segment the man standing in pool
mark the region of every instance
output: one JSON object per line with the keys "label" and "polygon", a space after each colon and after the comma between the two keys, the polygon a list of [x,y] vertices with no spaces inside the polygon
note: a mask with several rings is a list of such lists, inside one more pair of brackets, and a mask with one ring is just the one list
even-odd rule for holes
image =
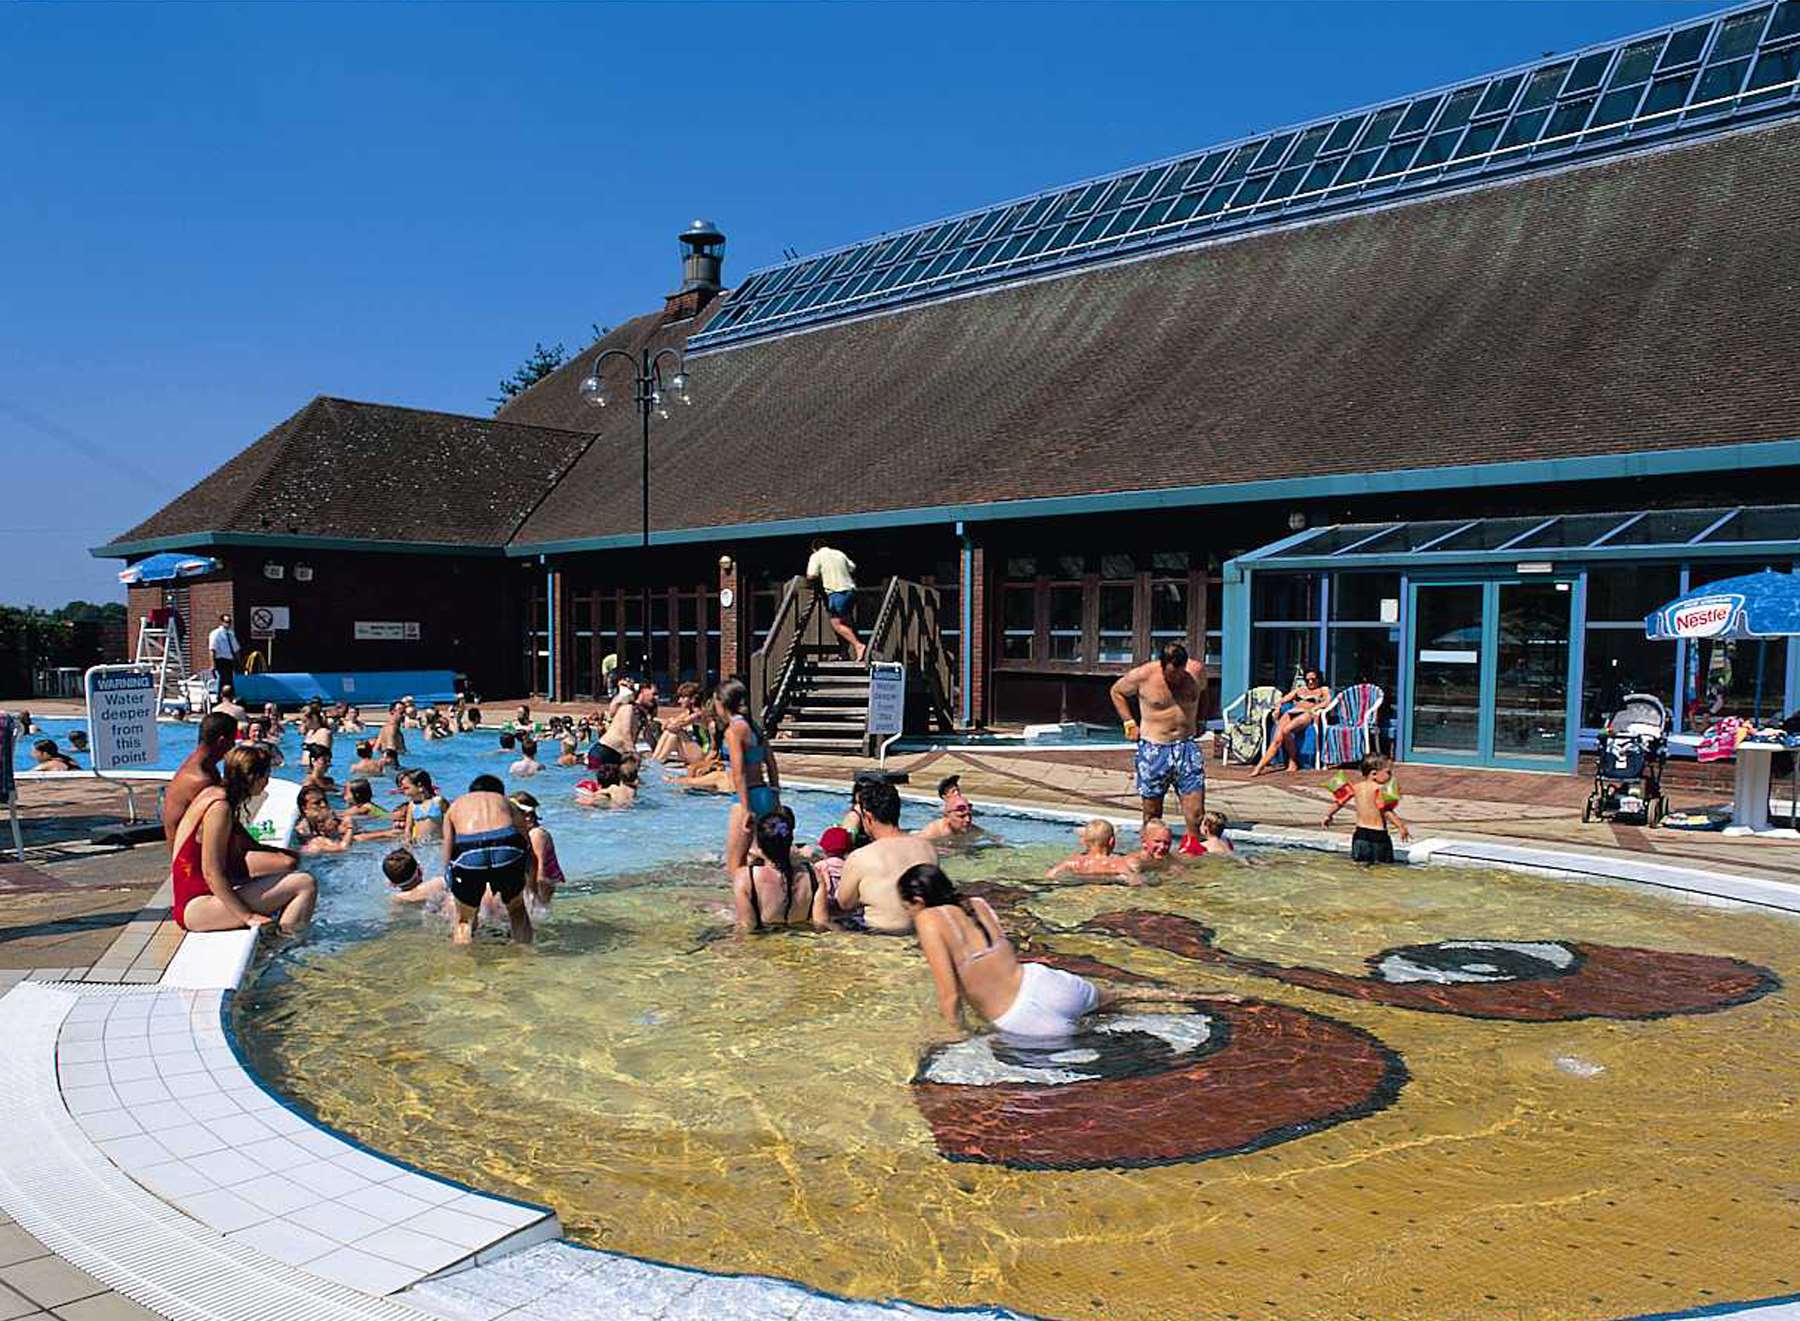
{"label": "man standing in pool", "polygon": [[407,749],[403,729],[405,710],[404,701],[396,701],[390,704],[388,716],[376,740],[376,748],[383,753],[382,762],[397,768]]}
{"label": "man standing in pool", "polygon": [[[1182,851],[1197,852],[1200,841],[1200,819],[1205,809],[1205,758],[1196,738],[1200,688],[1188,666],[1188,651],[1179,643],[1164,644],[1158,658],[1129,670],[1111,687],[1111,700],[1122,721],[1126,738],[1136,742],[1135,775],[1144,824],[1161,819],[1168,790],[1172,783],[1179,796],[1186,827]],[[1129,701],[1136,697],[1141,720],[1132,718]]]}
{"label": "man standing in pool", "polygon": [[536,882],[536,857],[529,841],[530,824],[522,810],[505,796],[504,783],[493,775],[479,775],[470,783],[469,791],[455,800],[445,812],[443,828],[443,855],[446,882],[456,904],[455,944],[471,944],[484,897],[490,890],[506,906],[514,943],[530,944],[534,935],[525,899],[526,890]]}

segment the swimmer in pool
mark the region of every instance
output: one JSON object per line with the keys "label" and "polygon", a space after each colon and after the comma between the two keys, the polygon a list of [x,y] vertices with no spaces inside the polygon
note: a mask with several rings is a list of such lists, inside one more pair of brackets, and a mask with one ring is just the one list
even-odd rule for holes
{"label": "swimmer in pool", "polygon": [[35,764],[33,770],[39,772],[60,772],[75,771],[80,769],[69,756],[61,752],[53,739],[43,738],[34,743],[31,749],[31,755]]}
{"label": "swimmer in pool", "polygon": [[715,716],[725,725],[721,756],[728,768],[737,799],[729,816],[723,856],[728,877],[746,867],[757,820],[778,810],[780,781],[777,761],[763,734],[749,716],[749,690],[741,680],[730,679],[719,685],[714,697]]}
{"label": "swimmer in pool", "polygon": [[395,816],[395,828],[408,843],[428,842],[439,836],[448,801],[437,790],[429,772],[419,767],[403,773],[399,784],[408,801]]}
{"label": "swimmer in pool", "polygon": [[1202,815],[1198,851],[1207,855],[1231,855],[1236,851],[1226,835],[1227,819],[1222,812],[1213,811]]}
{"label": "swimmer in pool", "polygon": [[1077,836],[1083,846],[1081,851],[1049,869],[1046,879],[1054,879],[1065,876],[1097,877],[1101,876],[1124,877],[1132,884],[1141,884],[1141,867],[1135,855],[1119,855],[1114,852],[1116,837],[1114,827],[1104,819],[1093,818],[1077,830]]}
{"label": "swimmer in pool", "polygon": [[1173,832],[1162,819],[1153,819],[1144,825],[1140,834],[1140,848],[1135,854],[1126,855],[1135,860],[1140,872],[1160,871],[1166,868],[1170,861],[1174,845]]}
{"label": "swimmer in pool", "polygon": [[861,817],[871,841],[850,853],[837,886],[837,901],[849,928],[900,935],[912,930],[912,913],[896,891],[900,875],[917,864],[937,865],[938,855],[932,842],[899,829],[900,797],[894,785],[885,781],[864,781],[858,793]]}
{"label": "swimmer in pool", "polygon": [[562,737],[560,744],[560,754],[557,761],[558,766],[573,766],[582,764],[582,759],[579,753],[579,744],[573,733]]}
{"label": "swimmer in pool", "polygon": [[528,735],[519,738],[519,750],[522,755],[509,766],[509,774],[518,778],[528,778],[539,774],[543,768],[537,757],[538,745],[535,738]]}
{"label": "swimmer in pool", "polygon": [[733,874],[732,881],[736,931],[746,933],[782,926],[810,925],[821,930],[828,928],[827,890],[809,861],[793,855],[793,824],[788,814],[779,810],[756,821],[756,850],[744,867]]}
{"label": "swimmer in pool", "polygon": [[1070,1036],[1081,1018],[1121,1003],[1146,1002],[1171,1003],[1239,1002],[1241,997],[1222,993],[1179,992],[1156,988],[1102,988],[1080,976],[1041,964],[1021,962],[991,906],[983,898],[963,898],[947,875],[934,864],[909,867],[898,879],[898,893],[910,914],[934,981],[938,1006],[946,1024],[964,1031],[962,1007],[965,1002],[1003,1034],[1018,1038],[1049,1039]]}
{"label": "swimmer in pool", "polygon": [[514,942],[531,944],[534,934],[524,894],[536,878],[536,857],[528,840],[529,823],[523,812],[505,797],[503,782],[493,775],[476,776],[468,791],[445,811],[443,853],[446,880],[456,906],[455,943],[471,944],[484,899],[492,892],[505,906]]}
{"label": "swimmer in pool", "polygon": [[298,795],[300,815],[295,826],[295,837],[303,841],[301,852],[307,854],[344,852],[351,846],[354,828],[351,822],[338,816],[332,809],[324,789],[310,782],[302,785]]}
{"label": "swimmer in pool", "polygon": [[374,744],[368,740],[358,740],[355,745],[356,760],[351,763],[348,772],[351,776],[380,776],[385,773],[383,762],[375,757]]}
{"label": "swimmer in pool", "polygon": [[1397,794],[1390,797],[1386,792],[1392,780],[1392,773],[1386,757],[1372,755],[1364,758],[1360,765],[1362,778],[1351,785],[1349,796],[1334,804],[1322,821],[1328,829],[1342,808],[1354,802],[1356,823],[1351,844],[1351,860],[1362,865],[1390,864],[1395,860],[1388,822],[1398,826],[1401,842],[1410,840],[1409,828],[1395,810]]}
{"label": "swimmer in pool", "polygon": [[442,900],[446,893],[445,881],[440,877],[426,879],[417,860],[411,852],[403,848],[391,851],[383,860],[382,869],[390,887],[389,898],[394,902],[410,904],[429,904]]}
{"label": "swimmer in pool", "polygon": [[974,808],[972,804],[960,787],[960,776],[950,775],[940,781],[936,789],[941,802],[941,815],[918,832],[924,838],[940,842],[956,842],[971,843],[987,834],[973,823]]}
{"label": "swimmer in pool", "polygon": [[557,857],[553,835],[540,823],[538,799],[527,791],[521,790],[509,794],[509,800],[522,811],[529,826],[527,836],[537,861],[536,877],[530,889],[531,895],[538,904],[547,908],[553,898],[557,887],[566,879]]}

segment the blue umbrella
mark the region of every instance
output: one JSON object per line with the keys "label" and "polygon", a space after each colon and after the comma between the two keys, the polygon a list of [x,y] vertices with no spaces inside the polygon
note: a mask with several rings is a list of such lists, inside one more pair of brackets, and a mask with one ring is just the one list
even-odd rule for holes
{"label": "blue umbrella", "polygon": [[118,575],[121,582],[130,585],[168,581],[186,577],[199,576],[219,570],[220,562],[210,557],[182,553],[166,552],[156,554],[129,566]]}
{"label": "blue umbrella", "polygon": [[1673,601],[1645,617],[1646,636],[1653,639],[1763,639],[1800,635],[1800,577],[1766,568],[1761,572],[1712,582]]}

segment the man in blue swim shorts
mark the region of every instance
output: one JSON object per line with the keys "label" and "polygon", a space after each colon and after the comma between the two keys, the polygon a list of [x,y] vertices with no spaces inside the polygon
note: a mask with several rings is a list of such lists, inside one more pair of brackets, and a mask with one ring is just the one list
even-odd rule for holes
{"label": "man in blue swim shorts", "polygon": [[853,575],[856,565],[844,552],[830,546],[823,539],[815,539],[811,544],[811,552],[806,566],[805,577],[818,583],[825,594],[827,610],[833,631],[848,646],[852,660],[861,661],[866,653],[855,629],[856,586]]}
{"label": "man in blue swim shorts", "polygon": [[[1127,740],[1136,740],[1135,778],[1144,824],[1161,819],[1167,792],[1172,785],[1179,797],[1187,829],[1181,850],[1195,853],[1201,837],[1199,823],[1205,809],[1205,762],[1196,737],[1200,689],[1189,667],[1186,647],[1176,643],[1165,644],[1158,657],[1123,674],[1111,689],[1111,700],[1122,721]],[[1135,697],[1140,717],[1134,720],[1129,704]]]}

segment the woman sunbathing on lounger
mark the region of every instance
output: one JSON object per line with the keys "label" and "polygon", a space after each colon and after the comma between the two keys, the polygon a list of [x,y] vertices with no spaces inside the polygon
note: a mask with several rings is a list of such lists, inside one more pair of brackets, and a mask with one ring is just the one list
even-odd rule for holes
{"label": "woman sunbathing on lounger", "polygon": [[1265,772],[1277,753],[1286,752],[1288,773],[1299,774],[1299,764],[1297,742],[1299,734],[1318,720],[1332,699],[1331,690],[1322,683],[1320,673],[1315,669],[1307,669],[1301,684],[1282,695],[1277,704],[1277,725],[1267,747],[1252,773],[1257,776]]}

